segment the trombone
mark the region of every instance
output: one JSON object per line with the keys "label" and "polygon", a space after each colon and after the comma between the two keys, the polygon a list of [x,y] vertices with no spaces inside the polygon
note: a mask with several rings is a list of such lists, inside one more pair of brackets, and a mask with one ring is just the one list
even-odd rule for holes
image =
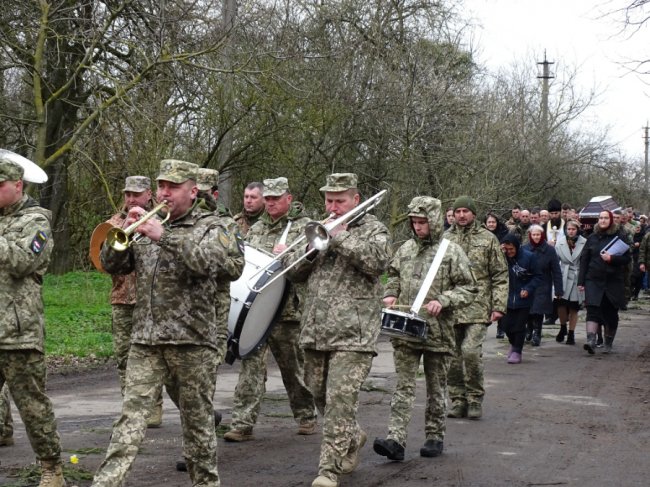
{"label": "trombone", "polygon": [[[167,201],[163,201],[150,211],[142,216],[142,217],[124,229],[117,227],[111,228],[106,235],[106,243],[113,249],[120,252],[126,250],[133,242],[137,242],[141,237],[141,235],[134,233],[138,226],[145,222],[157,214],[161,210],[167,206]],[[165,223],[170,217],[170,211],[160,223]]]}
{"label": "trombone", "polygon": [[[306,224],[304,230],[304,234],[297,239],[288,247],[265,266],[261,267],[254,275],[249,278],[247,285],[252,292],[261,293],[276,280],[281,277],[303,260],[307,258],[315,252],[327,249],[330,239],[330,231],[338,226],[342,224],[351,224],[360,219],[367,213],[380,204],[387,191],[386,189],[381,191],[338,218],[327,223],[316,221],[311,221]],[[311,248],[289,266],[278,273],[274,273],[269,270],[273,264],[295,248],[295,247],[300,244],[306,239],[311,247]],[[273,277],[262,286],[257,288],[250,283],[255,278],[265,272]]]}

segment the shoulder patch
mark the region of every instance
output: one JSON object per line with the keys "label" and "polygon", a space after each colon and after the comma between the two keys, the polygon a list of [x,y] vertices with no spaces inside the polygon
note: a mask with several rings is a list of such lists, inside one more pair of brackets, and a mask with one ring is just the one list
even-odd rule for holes
{"label": "shoulder patch", "polygon": [[222,229],[219,233],[219,238],[222,245],[227,249],[230,245],[230,238],[228,232],[224,229]]}
{"label": "shoulder patch", "polygon": [[48,236],[42,231],[38,231],[34,237],[31,243],[30,247],[33,253],[40,254],[46,244],[48,240]]}
{"label": "shoulder patch", "polygon": [[235,235],[235,239],[238,247],[242,255],[244,254],[245,250],[245,246],[244,241],[241,236],[239,232],[236,232]]}

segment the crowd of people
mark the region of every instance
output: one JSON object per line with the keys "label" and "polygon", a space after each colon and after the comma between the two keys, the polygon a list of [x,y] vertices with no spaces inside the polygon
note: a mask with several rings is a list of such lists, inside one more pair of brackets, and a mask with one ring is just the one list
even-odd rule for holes
{"label": "crowd of people", "polygon": [[[241,277],[246,265],[246,247],[265,251],[286,268],[286,298],[274,312],[276,320],[254,351],[243,357],[234,396],[231,426],[224,436],[226,442],[252,441],[265,388],[268,352],[277,361],[300,436],[322,432],[318,470],[311,487],[334,487],[358,466],[367,435],[357,418],[360,390],[369,373],[384,320],[388,316],[397,384],[391,400],[386,437],[373,439],[373,451],[392,461],[403,461],[419,366],[422,361],[427,392],[422,457],[436,457],[443,453],[446,417],[479,420],[483,413],[484,386],[482,348],[490,323],[498,323],[497,335],[509,340],[508,364],[521,364],[525,343],[540,347],[544,322],[561,320],[556,340],[573,346],[579,308],[586,306],[587,353],[596,353],[600,329],[605,354],[611,352],[618,323],[618,311],[638,296],[650,257],[650,237],[645,236],[645,221],[629,222],[627,213],[603,211],[591,233],[584,236],[575,210],[552,199],[544,210],[514,208],[507,223],[491,211],[481,221],[474,199],[460,195],[446,211],[438,198],[415,196],[406,209],[412,237],[394,249],[387,227],[363,207],[356,173],[331,173],[322,187],[327,243],[307,240],[292,247],[311,223],[301,203],[294,200],[286,177],[250,183],[244,190],[243,211],[233,218],[218,200],[218,172],[181,160],[162,160],[157,178],[155,198],[149,177],[126,177],[123,209],[108,221],[119,229],[137,223],[137,238],[121,249],[104,242],[99,256],[103,269],[112,275],[112,325],[123,407],[113,429],[105,458],[95,475],[92,486],[122,486],[148,429],[162,424],[162,394],[164,388],[180,412],[183,435],[183,459],[176,468],[188,471],[193,485],[219,487],[216,429],[222,415],[212,407],[217,374],[229,347],[230,284]],[[0,271],[13,286],[3,292],[13,298],[17,313],[4,313],[0,327],[0,447],[13,445],[9,397],[13,398],[25,424],[29,440],[42,466],[41,487],[64,486],[59,441],[51,403],[45,393],[44,328],[40,287],[52,248],[49,213],[23,193],[23,170],[10,160],[0,160]],[[150,211],[157,202],[165,202],[159,216]],[[410,316],[397,310],[414,308]]]}

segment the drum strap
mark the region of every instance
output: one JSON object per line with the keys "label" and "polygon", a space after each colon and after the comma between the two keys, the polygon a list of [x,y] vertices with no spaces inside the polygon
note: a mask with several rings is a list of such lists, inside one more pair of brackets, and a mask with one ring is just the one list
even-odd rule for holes
{"label": "drum strap", "polygon": [[278,243],[280,245],[285,245],[287,241],[288,235],[292,225],[293,220],[288,220],[287,226],[282,234]]}
{"label": "drum strap", "polygon": [[411,312],[415,315],[417,315],[426,297],[438,271],[443,259],[450,241],[443,237],[426,276],[411,308]]}

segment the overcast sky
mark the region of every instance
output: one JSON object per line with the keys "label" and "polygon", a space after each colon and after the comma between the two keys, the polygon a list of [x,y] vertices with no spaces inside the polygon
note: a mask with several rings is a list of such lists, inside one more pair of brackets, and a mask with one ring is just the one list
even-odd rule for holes
{"label": "overcast sky", "polygon": [[622,150],[630,159],[642,161],[644,156],[643,128],[650,119],[650,75],[642,76],[630,74],[620,64],[628,59],[650,58],[650,37],[647,26],[631,36],[620,33],[621,26],[612,16],[602,17],[602,12],[611,12],[627,2],[621,0],[463,0],[466,12],[479,25],[473,32],[473,45],[478,51],[480,63],[493,70],[529,60],[542,61],[546,50],[547,59],[556,63],[553,67],[559,74],[563,68],[578,68],[578,87],[586,93],[594,88],[599,94],[597,104],[584,119],[586,126],[595,121],[599,126],[609,126],[611,142],[620,144]]}

